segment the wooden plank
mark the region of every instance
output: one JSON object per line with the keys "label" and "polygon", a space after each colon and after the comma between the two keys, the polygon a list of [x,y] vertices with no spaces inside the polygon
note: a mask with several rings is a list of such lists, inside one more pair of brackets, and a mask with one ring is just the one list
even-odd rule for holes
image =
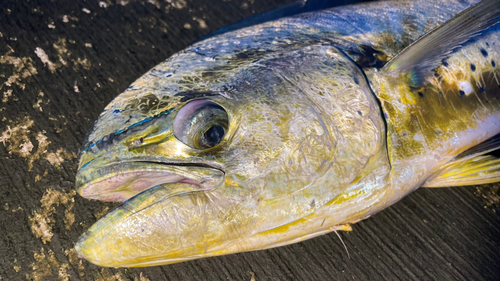
{"label": "wooden plank", "polygon": [[[79,235],[114,205],[82,199],[74,193],[74,178],[77,166],[77,155],[86,132],[105,106],[139,76],[161,61],[209,32],[235,21],[289,2],[285,0],[257,1],[231,0],[110,1],[5,1],[0,6],[0,191],[2,197],[0,223],[0,276],[5,280],[249,280],[254,273],[256,280],[494,280],[500,278],[500,223],[497,206],[484,208],[490,202],[498,202],[498,184],[480,188],[469,187],[419,190],[394,206],[355,226],[352,233],[339,233],[349,249],[350,259],[335,233],[281,248],[206,259],[159,267],[132,269],[100,268],[77,258],[72,248]],[[482,200],[475,192],[486,197]]]}

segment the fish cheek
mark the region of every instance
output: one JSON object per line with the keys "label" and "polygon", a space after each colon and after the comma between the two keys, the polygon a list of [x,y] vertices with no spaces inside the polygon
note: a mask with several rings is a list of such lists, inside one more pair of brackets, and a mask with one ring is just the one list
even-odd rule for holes
{"label": "fish cheek", "polygon": [[[239,186],[243,186],[262,198],[277,198],[288,195],[310,185],[327,170],[335,155],[336,138],[331,134],[332,130],[325,123],[320,114],[309,104],[299,100],[290,103],[289,95],[298,96],[290,89],[274,87],[274,93],[278,93],[277,100],[269,98],[251,102],[241,113],[241,126],[231,145],[231,154],[236,156],[227,160],[228,170],[227,177],[237,182]],[[233,166],[238,173],[232,174]]]}
{"label": "fish cheek", "polygon": [[298,141],[291,144],[286,151],[276,162],[270,173],[266,176],[266,183],[267,187],[263,195],[264,198],[277,198],[285,196],[312,185],[319,178],[330,168],[336,152],[336,141],[334,137],[326,131],[316,122],[312,122],[310,126],[302,128],[304,131],[308,131],[306,135]]}

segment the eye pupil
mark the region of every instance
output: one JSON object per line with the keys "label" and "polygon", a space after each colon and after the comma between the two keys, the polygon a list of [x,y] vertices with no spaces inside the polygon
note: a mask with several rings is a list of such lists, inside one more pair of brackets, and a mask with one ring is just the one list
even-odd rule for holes
{"label": "eye pupil", "polygon": [[203,136],[203,140],[204,144],[208,147],[213,147],[220,143],[221,142],[223,137],[224,137],[224,129],[222,126],[218,125],[214,125],[204,132]]}

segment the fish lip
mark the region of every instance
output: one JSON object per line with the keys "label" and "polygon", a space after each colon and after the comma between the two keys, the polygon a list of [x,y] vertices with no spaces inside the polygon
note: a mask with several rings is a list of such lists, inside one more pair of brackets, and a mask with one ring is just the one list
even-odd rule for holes
{"label": "fish lip", "polygon": [[[135,157],[129,159],[114,161],[105,164],[102,166],[113,166],[121,164],[132,163],[145,163],[166,165],[183,166],[196,166],[210,168],[218,170],[225,174],[226,172],[224,166],[218,163],[212,162],[196,162],[198,161],[193,162],[171,161],[167,159],[153,159],[145,157]],[[83,170],[89,169],[88,164],[97,160],[102,156],[97,156],[91,160],[86,163],[81,165],[80,171],[85,171]]]}
{"label": "fish lip", "polygon": [[[222,165],[214,163],[198,162],[179,162],[159,160],[143,159],[134,159],[130,160],[116,161],[104,164],[96,169],[93,165],[79,170],[77,176],[77,191],[82,197],[90,199],[96,199],[102,201],[112,201],[123,202],[133,197],[137,194],[160,184],[169,184],[182,182],[193,185],[198,186],[200,191],[213,189],[222,183],[225,176],[225,169]],[[210,184],[203,184],[207,181],[200,181],[192,178],[184,172],[184,175],[170,171],[174,167],[188,167],[206,169],[213,174],[219,173],[222,180],[218,185]],[[131,186],[138,180],[147,179],[152,176],[157,178],[162,177],[169,177],[171,179],[161,180],[155,184],[144,185],[140,189],[129,192],[123,189],[128,181],[133,180]],[[112,171],[103,173],[101,176],[86,181],[85,178],[105,169],[109,169]],[[119,177],[125,178],[111,188],[105,188],[111,184],[106,184],[106,181],[117,179],[120,181]],[[147,176],[141,179],[141,175]],[[120,191],[124,191],[120,196]]]}
{"label": "fish lip", "polygon": [[164,165],[177,166],[186,166],[197,167],[208,168],[216,170],[218,170],[224,174],[226,173],[225,167],[217,163],[203,162],[184,162],[166,161],[144,160],[135,160],[133,161],[113,162],[117,164],[125,162],[145,163],[156,164]]}

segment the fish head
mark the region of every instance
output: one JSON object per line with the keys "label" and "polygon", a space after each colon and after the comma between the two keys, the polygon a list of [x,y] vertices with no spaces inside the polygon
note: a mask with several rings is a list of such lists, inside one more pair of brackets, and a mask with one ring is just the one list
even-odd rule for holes
{"label": "fish head", "polygon": [[[77,179],[78,192],[84,197],[107,201],[128,201],[102,218],[80,237],[76,247],[80,256],[98,265],[120,267],[159,265],[230,253],[268,248],[294,242],[324,231],[347,220],[354,220],[364,214],[362,198],[372,198],[369,191],[360,192],[353,184],[378,167],[374,162],[384,149],[384,127],[379,108],[362,72],[343,52],[328,44],[306,45],[298,43],[261,49],[241,48],[221,53],[216,40],[196,44],[154,68],[113,101],[101,115],[87,138],[86,148],[82,154]],[[321,209],[324,215],[313,220],[318,225],[287,231],[275,230],[318,214]],[[334,201],[348,193],[351,199],[349,209],[342,212]],[[337,212],[337,216],[331,216],[327,209]],[[331,217],[325,225],[323,218]]]}

